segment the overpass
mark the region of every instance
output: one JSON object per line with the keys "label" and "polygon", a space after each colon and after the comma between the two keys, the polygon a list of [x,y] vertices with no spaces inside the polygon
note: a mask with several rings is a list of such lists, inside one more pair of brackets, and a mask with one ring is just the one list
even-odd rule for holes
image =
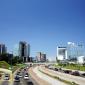
{"label": "overpass", "polygon": [[44,63],[35,63],[29,62],[24,64],[29,65],[31,64],[34,65],[52,65],[57,63],[58,62],[54,62]]}

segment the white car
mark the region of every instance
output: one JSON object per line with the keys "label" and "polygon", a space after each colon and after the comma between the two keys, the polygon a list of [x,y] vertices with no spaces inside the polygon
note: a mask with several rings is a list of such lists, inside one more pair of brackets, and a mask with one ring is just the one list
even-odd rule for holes
{"label": "white car", "polygon": [[20,73],[19,78],[22,78],[22,75]]}
{"label": "white car", "polygon": [[29,77],[30,76],[26,75],[25,74],[24,79],[29,79]]}
{"label": "white car", "polygon": [[9,80],[10,79],[10,75],[9,74],[5,74],[4,79],[5,80]]}

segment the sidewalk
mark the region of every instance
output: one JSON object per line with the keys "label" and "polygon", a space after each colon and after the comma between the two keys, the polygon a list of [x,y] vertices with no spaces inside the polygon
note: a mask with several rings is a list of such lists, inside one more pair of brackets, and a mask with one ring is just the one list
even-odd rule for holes
{"label": "sidewalk", "polygon": [[42,79],[33,71],[35,68],[31,68],[30,67],[29,72],[31,76],[38,84],[39,85],[52,85],[46,81]]}
{"label": "sidewalk", "polygon": [[44,67],[39,67],[40,70],[41,68],[41,70],[46,72],[54,76],[60,77],[62,79],[69,81],[74,82],[80,85],[85,85],[85,78],[80,77],[67,74],[56,71],[51,70]]}

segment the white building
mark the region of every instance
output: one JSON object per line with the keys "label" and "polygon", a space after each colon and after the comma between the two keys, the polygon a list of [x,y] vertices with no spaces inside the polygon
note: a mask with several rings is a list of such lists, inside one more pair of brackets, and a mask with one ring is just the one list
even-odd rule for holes
{"label": "white building", "polygon": [[85,56],[80,56],[77,58],[77,62],[81,64],[85,63]]}
{"label": "white building", "polygon": [[65,47],[57,47],[57,60],[64,60],[68,59],[67,56],[67,48]]}
{"label": "white building", "polygon": [[38,52],[36,58],[37,58],[37,62],[46,62],[46,54],[44,54],[40,52]]}

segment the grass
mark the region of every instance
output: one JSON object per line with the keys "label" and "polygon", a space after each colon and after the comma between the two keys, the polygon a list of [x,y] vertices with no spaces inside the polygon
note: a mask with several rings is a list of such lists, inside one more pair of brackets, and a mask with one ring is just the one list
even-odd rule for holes
{"label": "grass", "polygon": [[20,67],[17,66],[13,66],[12,73],[13,73]]}
{"label": "grass", "polygon": [[[0,68],[9,69],[11,67],[7,62],[3,61],[0,61]],[[12,69],[9,70],[12,70],[12,72],[15,72],[18,68],[25,67],[25,64],[18,64],[14,66],[12,66]]]}
{"label": "grass", "polygon": [[6,62],[4,61],[0,61],[0,68],[9,69],[10,65]]}
{"label": "grass", "polygon": [[85,66],[83,66],[76,64],[75,65],[69,64],[66,65],[62,64],[61,65],[59,64],[54,66],[57,67],[62,67],[68,69],[76,70],[85,71]]}
{"label": "grass", "polygon": [[22,68],[26,66],[25,64],[18,64],[15,66],[13,66],[13,68],[12,72],[15,72],[18,68]]}
{"label": "grass", "polygon": [[80,85],[74,82],[69,82],[71,81],[64,80],[56,76],[51,75],[40,70],[39,71],[53,78],[65,83],[68,85]]}

